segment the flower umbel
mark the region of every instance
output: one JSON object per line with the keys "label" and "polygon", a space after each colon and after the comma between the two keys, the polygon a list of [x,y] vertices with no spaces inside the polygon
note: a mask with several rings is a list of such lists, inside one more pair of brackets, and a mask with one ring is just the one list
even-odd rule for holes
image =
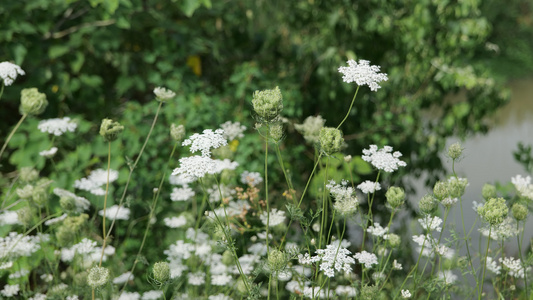
{"label": "flower umbel", "polygon": [[347,83],[356,82],[356,84],[360,86],[364,85],[368,85],[372,91],[377,91],[380,87],[379,83],[382,81],[388,81],[387,73],[379,73],[380,69],[380,66],[370,65],[370,62],[366,60],[359,60],[359,63],[353,60],[347,60],[348,67],[339,67],[338,71],[343,74],[343,81]]}
{"label": "flower umbel", "polygon": [[14,81],[17,77],[17,75],[25,75],[25,73],[21,68],[21,67],[15,64],[8,62],[1,62],[0,65],[0,77],[3,81],[5,86],[10,86]]}
{"label": "flower umbel", "polygon": [[156,87],[153,92],[154,92],[158,101],[164,101],[169,100],[175,97],[176,94],[172,90],[164,88],[165,87]]}
{"label": "flower umbel", "polygon": [[370,149],[364,149],[363,152],[364,155],[361,156],[363,160],[371,163],[375,167],[379,170],[383,170],[386,172],[392,172],[398,169],[398,167],[404,167],[408,164],[398,159],[403,155],[398,151],[392,152],[393,148],[389,146],[385,146],[381,149],[378,150],[378,147],[375,145],[370,145]]}

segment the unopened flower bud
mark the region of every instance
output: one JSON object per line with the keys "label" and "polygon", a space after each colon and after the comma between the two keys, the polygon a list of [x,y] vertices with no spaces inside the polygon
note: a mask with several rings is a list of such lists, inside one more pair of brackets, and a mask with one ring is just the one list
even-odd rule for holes
{"label": "unopened flower bud", "polygon": [[511,211],[513,216],[517,221],[521,221],[525,219],[526,219],[528,212],[528,208],[522,204],[516,203],[512,205]]}
{"label": "unopened flower bud", "polygon": [[17,210],[17,212],[18,220],[24,225],[28,227],[29,226],[33,224],[33,220],[35,215],[33,210],[28,206],[27,206]]}
{"label": "unopened flower bud", "polygon": [[350,155],[348,155],[344,157],[344,161],[347,163],[350,163],[352,160],[352,156]]}
{"label": "unopened flower bud", "polygon": [[21,90],[21,102],[19,110],[21,114],[26,115],[24,114],[33,115],[38,115],[44,112],[48,104],[45,93],[40,93],[37,88],[29,88]]}
{"label": "unopened flower bud", "polygon": [[31,182],[36,181],[39,177],[39,171],[38,171],[32,167],[23,167],[20,169],[19,176],[20,180],[24,182]]}
{"label": "unopened flower bud", "polygon": [[420,211],[426,214],[430,214],[431,213],[436,209],[438,205],[432,195],[426,194],[426,195],[422,197],[422,198],[419,202],[419,207]]}
{"label": "unopened flower bud", "polygon": [[344,141],[342,136],[342,132],[336,128],[328,127],[323,127],[320,131],[319,139],[321,150],[325,153],[329,155],[340,151]]}
{"label": "unopened flower bud", "polygon": [[182,141],[184,139],[185,135],[185,127],[182,125],[180,125],[176,126],[173,122],[171,125],[170,134],[172,138],[173,139],[178,142]]}
{"label": "unopened flower bud", "polygon": [[176,94],[171,90],[163,87],[156,87],[153,92],[156,96],[156,100],[165,102],[163,101],[169,100],[175,97]]}
{"label": "unopened flower bud", "polygon": [[482,189],[482,195],[485,200],[489,200],[488,199],[497,197],[496,188],[494,185],[488,184],[484,184],[483,188]]}
{"label": "unopened flower bud", "polygon": [[448,188],[448,183],[446,182],[438,181],[435,185],[433,191],[435,198],[440,201],[441,200],[447,197],[449,193]]}
{"label": "unopened flower bud", "polygon": [[99,134],[103,137],[106,142],[110,142],[115,140],[117,139],[119,134],[124,130],[124,126],[123,126],[119,123],[107,118],[103,119],[101,125]]}
{"label": "unopened flower bud", "polygon": [[461,178],[451,177],[448,181],[448,189],[449,195],[453,198],[458,198],[462,196],[464,194],[466,186],[468,186],[468,182],[466,178]]}
{"label": "unopened flower bud", "polygon": [[387,235],[387,242],[390,246],[391,248],[395,248],[399,247],[399,246],[401,242],[401,238],[397,234],[391,233]]}
{"label": "unopened flower bud", "polygon": [[170,279],[170,268],[168,262],[161,261],[154,264],[153,269],[153,275],[154,279],[160,283],[164,283]]}
{"label": "unopened flower bud", "polygon": [[448,156],[454,160],[456,160],[460,158],[464,149],[461,146],[459,142],[452,144],[448,149]]}
{"label": "unopened flower bud", "polygon": [[109,278],[109,271],[107,268],[94,266],[90,271],[87,277],[87,284],[93,288],[98,288],[104,285],[108,282]]}
{"label": "unopened flower bud", "polygon": [[284,268],[286,264],[285,254],[282,252],[276,249],[269,251],[268,258],[268,265],[271,271],[274,272],[284,269]]}
{"label": "unopened flower bud", "polygon": [[280,123],[275,123],[270,126],[270,136],[274,142],[278,143],[282,139],[283,135],[283,125]]}
{"label": "unopened flower bud", "polygon": [[314,239],[315,238],[311,239],[310,243],[312,244],[310,245],[315,245],[316,244],[316,240]]}
{"label": "unopened flower bud", "polygon": [[33,189],[32,198],[33,202],[39,207],[43,207],[47,205],[49,195],[45,186],[39,185]]}
{"label": "unopened flower bud", "polygon": [[230,266],[234,264],[235,263],[233,255],[230,250],[226,250],[222,255],[222,263],[227,266]]}
{"label": "unopened flower bud", "polygon": [[253,95],[252,104],[254,110],[260,118],[267,122],[269,122],[277,117],[281,112],[283,108],[283,101],[281,92],[278,86],[277,88],[271,90],[255,91]]}
{"label": "unopened flower bud", "polygon": [[59,202],[62,209],[67,212],[71,212],[75,211],[77,207],[76,202],[76,200],[71,197],[61,197]]}
{"label": "unopened flower bud", "polygon": [[385,195],[387,200],[387,203],[393,208],[397,208],[401,206],[404,203],[405,199],[405,193],[403,189],[399,187],[394,187],[394,186],[389,188]]}
{"label": "unopened flower bud", "polygon": [[491,198],[486,202],[484,206],[478,208],[478,212],[486,222],[488,222],[491,226],[501,224],[504,220],[508,213],[508,208],[505,202],[505,199],[501,198]]}
{"label": "unopened flower bud", "polygon": [[248,295],[248,289],[246,285],[246,284],[243,279],[242,276],[240,276],[237,282],[236,287],[237,291],[241,294],[244,295]]}

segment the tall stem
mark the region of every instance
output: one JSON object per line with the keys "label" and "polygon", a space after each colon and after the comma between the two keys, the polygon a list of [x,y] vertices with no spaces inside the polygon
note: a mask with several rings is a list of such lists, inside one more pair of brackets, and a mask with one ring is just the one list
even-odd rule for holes
{"label": "tall stem", "polygon": [[103,240],[102,251],[99,264],[99,267],[101,267],[103,259],[104,254],[104,250],[106,246],[106,242],[107,238],[106,233],[106,213],[107,201],[109,185],[110,170],[111,150],[111,143],[112,142],[108,141],[108,157],[107,174],[106,187],[104,200],[103,211],[103,226],[102,224],[103,232],[103,236],[102,234]]}
{"label": "tall stem", "polygon": [[21,124],[28,115],[27,114],[23,114],[21,118],[13,129],[3,145],[0,151],[0,160],[1,162],[1,158],[10,140],[14,134],[18,129]]}
{"label": "tall stem", "polygon": [[480,300],[482,297],[483,287],[485,275],[487,258],[490,245],[491,232],[492,226],[489,226],[489,232],[487,244],[487,249],[485,255],[484,261],[483,268],[482,276],[480,284],[480,289],[478,295],[478,300]]}
{"label": "tall stem", "polygon": [[359,88],[359,86],[357,86],[357,88],[351,103],[347,113],[343,120],[341,122],[338,126],[337,128],[338,130],[345,121],[348,117],[355,101]]}

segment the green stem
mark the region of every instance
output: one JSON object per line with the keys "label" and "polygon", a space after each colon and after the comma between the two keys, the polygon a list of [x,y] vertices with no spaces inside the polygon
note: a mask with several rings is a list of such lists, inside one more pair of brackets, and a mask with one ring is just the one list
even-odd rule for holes
{"label": "green stem", "polygon": [[483,269],[480,288],[478,295],[478,300],[480,300],[482,296],[484,282],[486,267],[487,258],[490,245],[490,239],[492,226],[489,226],[489,232],[487,244],[487,249],[485,255]]}
{"label": "green stem", "polygon": [[103,240],[102,251],[99,264],[99,267],[101,267],[103,259],[105,247],[106,247],[106,242],[107,238],[106,233],[106,213],[107,201],[109,186],[110,169],[111,153],[111,143],[112,142],[108,141],[108,159],[107,172],[106,187],[104,200],[103,209],[103,226],[102,224],[103,231],[103,236],[102,234]]}
{"label": "green stem", "polygon": [[348,117],[355,101],[359,88],[359,86],[357,86],[357,88],[351,103],[348,111],[346,115],[339,125],[338,126],[337,128],[338,130],[345,121]]}
{"label": "green stem", "polygon": [[324,178],[323,189],[322,212],[320,232],[320,234],[318,248],[318,249],[322,249],[322,239],[324,234],[324,230],[326,226],[327,218],[327,204],[326,206],[327,200],[327,188],[326,188],[328,172],[329,164],[329,156],[326,161],[326,165]]}
{"label": "green stem", "polygon": [[28,115],[29,114],[23,114],[21,118],[16,125],[9,135],[2,147],[0,151],[0,160],[1,162],[1,158],[10,140],[14,134],[18,129],[21,124]]}

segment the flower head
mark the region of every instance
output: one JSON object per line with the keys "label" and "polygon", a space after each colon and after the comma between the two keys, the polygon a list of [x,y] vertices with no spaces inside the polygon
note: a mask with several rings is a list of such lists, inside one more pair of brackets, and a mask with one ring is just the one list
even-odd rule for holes
{"label": "flower head", "polygon": [[99,133],[104,139],[106,142],[110,142],[115,140],[117,139],[119,134],[124,130],[124,126],[123,126],[118,122],[105,118],[107,119],[103,119],[101,125]]}
{"label": "flower head", "polygon": [[223,135],[225,130],[219,129],[214,131],[210,129],[205,129],[202,134],[195,133],[190,137],[183,142],[181,146],[191,146],[190,149],[191,153],[194,153],[198,151],[201,151],[203,157],[211,157],[211,148],[215,149],[216,148],[227,145],[227,141]]}
{"label": "flower head", "polygon": [[310,257],[308,253],[304,255],[299,255],[298,259],[301,264],[308,264],[316,262],[321,262],[320,266],[320,270],[323,271],[326,276],[330,277],[334,277],[334,270],[339,271],[343,270],[346,272],[351,272],[352,270],[350,265],[355,263],[355,260],[349,256],[351,252],[337,243],[326,245],[326,249],[320,249],[316,250],[316,256]]}
{"label": "flower head", "polygon": [[386,172],[392,172],[398,169],[399,166],[404,167],[408,164],[398,159],[403,155],[398,151],[392,152],[393,148],[389,146],[385,146],[381,149],[378,150],[378,147],[375,145],[370,145],[370,149],[364,149],[363,152],[364,155],[361,156],[363,160],[371,163],[375,167],[379,170],[383,170]]}
{"label": "flower head", "polygon": [[334,153],[339,152],[344,142],[344,140],[342,136],[342,132],[338,129],[330,127],[323,127],[320,131],[319,137],[320,147],[322,151],[329,155]]}
{"label": "flower head", "polygon": [[373,264],[378,264],[377,256],[375,254],[364,251],[357,253],[353,256],[360,262],[358,263],[364,264],[366,268],[371,268]]}
{"label": "flower head", "polygon": [[72,132],[76,131],[77,126],[77,122],[73,121],[68,117],[62,118],[55,118],[39,121],[38,128],[41,132],[53,134],[56,136],[60,136],[67,131]]}
{"label": "flower head", "polygon": [[507,215],[509,210],[505,202],[505,199],[501,198],[490,198],[483,206],[478,209],[478,212],[482,218],[492,226],[494,225],[501,224],[504,220]]}
{"label": "flower head", "polygon": [[38,115],[44,112],[48,104],[45,93],[40,93],[37,88],[28,88],[21,91],[21,102],[19,110],[21,114]]}
{"label": "flower head", "polygon": [[359,60],[359,63],[353,60],[348,60],[348,67],[339,67],[338,71],[343,74],[343,81],[347,83],[356,82],[357,85],[368,85],[372,91],[377,91],[380,87],[378,83],[382,81],[388,81],[387,73],[379,73],[380,69],[380,66],[372,65],[369,64],[370,62],[366,60]]}
{"label": "flower head", "polygon": [[283,223],[286,219],[284,211],[280,211],[275,208],[273,208],[269,216],[268,216],[266,211],[261,214],[260,218],[262,222],[266,227],[268,221],[268,227],[273,227]]}
{"label": "flower head", "polygon": [[[130,215],[130,209],[123,207],[119,207],[118,205],[114,205],[106,208],[106,218],[107,218],[111,220],[128,220]],[[103,216],[104,211],[100,209],[99,214],[99,215]]]}
{"label": "flower head", "polygon": [[229,141],[235,140],[235,139],[244,137],[244,133],[242,133],[246,130],[246,126],[240,124],[240,122],[234,122],[228,121],[224,123],[220,125],[220,126],[223,131],[223,136]]}
{"label": "flower head", "polygon": [[254,110],[260,118],[267,122],[274,120],[281,112],[283,108],[283,100],[281,92],[278,86],[275,89],[259,91],[255,91],[253,95],[252,104]]}
{"label": "flower head", "polygon": [[310,116],[306,118],[302,124],[294,124],[295,129],[303,135],[305,140],[309,143],[313,145],[319,143],[319,135],[321,130],[324,126],[326,120],[319,115],[317,116]]}
{"label": "flower head", "polygon": [[25,75],[25,73],[21,68],[21,67],[15,64],[8,62],[1,62],[0,65],[0,78],[2,79],[5,86],[10,86],[14,81],[17,77],[17,75]]}
{"label": "flower head", "polygon": [[165,87],[156,87],[153,92],[154,92],[158,101],[165,101],[174,98],[176,94],[172,90],[164,88]]}
{"label": "flower head", "polygon": [[216,162],[209,157],[195,155],[197,156],[184,157],[179,160],[180,166],[173,171],[172,175],[176,175],[180,174],[185,175],[191,179],[195,180],[199,178],[203,178],[207,174],[216,174]]}
{"label": "flower head", "polygon": [[87,282],[92,288],[96,288],[100,287],[104,285],[108,282],[109,278],[109,271],[107,268],[99,267],[95,266],[90,270],[87,278]]}
{"label": "flower head", "polygon": [[52,147],[52,148],[48,150],[44,150],[39,152],[39,155],[44,157],[47,158],[52,158],[57,152],[58,148],[56,147]]}
{"label": "flower head", "polygon": [[381,190],[381,186],[379,182],[375,182],[367,180],[357,186],[358,190],[359,189],[365,194],[373,193],[378,190]]}

